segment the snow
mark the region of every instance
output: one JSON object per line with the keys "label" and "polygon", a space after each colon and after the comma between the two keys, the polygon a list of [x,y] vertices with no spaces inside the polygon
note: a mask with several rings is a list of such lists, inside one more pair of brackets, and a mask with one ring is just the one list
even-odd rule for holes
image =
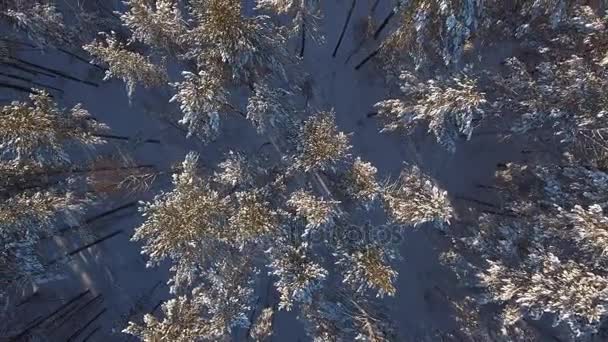
{"label": "snow", "polygon": [[[340,131],[352,132],[353,153],[370,162],[378,169],[379,178],[390,177],[395,180],[404,164],[415,163],[451,194],[467,194],[477,198],[483,197],[475,187],[475,183],[487,183],[497,162],[520,157],[509,148],[492,141],[492,136],[473,137],[466,145],[459,146],[454,154],[450,154],[429,135],[419,131],[409,139],[398,133],[380,134],[377,121],[367,116],[374,104],[395,94],[371,62],[358,71],[353,67],[377,46],[378,42],[369,42],[346,64],[347,55],[356,48],[355,24],[365,18],[373,1],[358,1],[346,34],[336,57],[331,57],[350,4],[350,0],[322,1],[324,17],[321,21],[326,43],[322,45],[308,40],[304,56],[304,64],[315,92],[310,102],[312,107],[322,110],[334,109]],[[43,55],[33,50],[20,56],[24,59],[68,72],[99,84],[97,88],[65,79],[40,77],[44,82],[64,90],[63,95],[55,93],[62,107],[70,107],[79,102],[95,117],[110,126],[113,134],[132,137],[161,139],[161,144],[133,144],[120,141],[111,141],[112,148],[128,151],[138,163],[152,163],[162,170],[183,159],[189,150],[199,151],[204,166],[213,167],[229,149],[251,154],[267,141],[250,124],[235,116],[222,117],[221,134],[217,141],[204,146],[194,138],[186,139],[185,134],[159,118],[162,114],[175,123],[178,119],[176,106],[168,103],[169,92],[136,88],[132,104],[128,99],[123,83],[113,80],[101,83],[102,72],[70,57],[52,52]],[[167,266],[145,268],[146,260],[140,254],[140,244],[129,241],[134,229],[142,220],[132,208],[79,229],[86,230],[97,238],[121,229],[121,234],[77,254],[66,266],[66,278],[38,286],[40,295],[14,310],[19,327],[23,327],[38,314],[51,312],[65,300],[86,289],[91,289],[91,295],[103,294],[103,302],[97,302],[90,310],[108,309],[83,335],[98,325],[102,328],[95,333],[93,340],[118,341],[130,337],[120,333],[129,320],[140,321],[144,313],[151,312],[159,301],[168,298],[168,287],[164,284],[168,278]],[[456,327],[444,293],[458,297],[461,292],[447,270],[439,264],[437,255],[441,247],[431,225],[424,225],[404,233],[401,249],[402,260],[398,266],[397,296],[384,298],[398,327],[400,340],[431,341],[434,331],[450,331]],[[273,341],[308,340],[293,311],[277,314]],[[166,180],[143,196],[115,198],[109,198],[88,211],[87,217],[133,200],[148,199],[161,188],[168,189],[170,180]],[[71,233],[48,241],[44,251],[55,251],[48,259],[81,246],[82,242]],[[62,340],[83,325],[88,314],[47,335],[52,340]],[[374,14],[380,22],[391,9],[388,1],[382,1]],[[290,47],[295,54],[299,49],[295,41]],[[13,96],[3,90],[2,99]],[[264,281],[259,287],[265,289]]]}

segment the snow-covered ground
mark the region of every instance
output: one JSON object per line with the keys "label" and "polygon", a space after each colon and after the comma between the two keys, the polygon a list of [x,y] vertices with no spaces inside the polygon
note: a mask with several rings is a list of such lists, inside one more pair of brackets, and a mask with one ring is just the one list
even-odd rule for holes
{"label": "snow-covered ground", "polygon": [[[359,53],[345,63],[347,56],[358,44],[357,26],[368,14],[372,1],[359,0],[340,48],[335,59],[332,54],[352,0],[323,1],[325,44],[307,43],[304,58],[305,70],[310,74],[312,86],[315,92],[310,104],[321,109],[334,108],[340,130],[352,133],[353,152],[374,164],[382,177],[396,177],[404,163],[414,162],[435,178],[452,196],[459,195],[482,199],[486,196],[475,187],[475,183],[484,183],[490,178],[496,163],[515,158],[512,147],[504,147],[487,136],[474,137],[472,141],[459,146],[455,154],[450,154],[435,142],[435,138],[422,132],[409,138],[397,133],[381,134],[376,119],[367,116],[373,109],[373,104],[388,97],[391,93],[382,74],[371,63],[357,71],[353,67],[379,43],[368,40]],[[39,285],[38,294],[12,311],[19,327],[25,327],[38,316],[50,313],[71,298],[85,290],[90,290],[80,303],[102,294],[100,298],[59,327],[53,325],[44,333],[53,341],[63,341],[103,309],[108,309],[78,336],[79,341],[93,331],[89,341],[122,341],[130,338],[120,332],[129,320],[140,320],[142,315],[152,311],[161,300],[168,297],[167,267],[145,268],[146,260],[140,253],[140,245],[128,240],[141,220],[134,207],[80,228],[99,238],[117,230],[121,233],[76,255],[67,265],[66,279]],[[109,141],[113,146],[103,148],[129,151],[137,163],[153,164],[162,170],[180,161],[189,150],[199,151],[204,165],[213,166],[223,153],[231,149],[252,152],[267,141],[237,117],[223,120],[222,136],[217,142],[203,146],[160,118],[177,109],[168,105],[169,94],[161,91],[138,89],[131,104],[120,81],[101,82],[102,72],[63,54],[50,52],[44,55],[31,51],[20,55],[26,60],[65,71],[99,84],[97,88],[69,80],[39,76],[40,80],[63,90],[63,95],[56,94],[62,106],[69,107],[80,101],[96,118],[112,127],[112,134],[131,137],[161,139],[161,144],[133,144],[121,141]],[[457,296],[461,294],[449,271],[439,264],[437,256],[441,248],[434,232],[423,226],[405,233],[401,249],[403,259],[398,267],[397,296],[385,300],[394,320],[398,323],[400,339],[408,341],[433,341],[434,332],[456,329],[446,296]],[[282,313],[276,318],[274,341],[308,340],[293,313]],[[156,185],[149,194],[126,197],[110,197],[89,210],[87,217],[132,201],[150,198],[154,192],[169,185],[166,180]],[[82,245],[82,241],[69,232],[48,242],[49,260]],[[391,10],[387,1],[382,1],[374,16],[380,21]],[[31,290],[23,289],[25,299]],[[7,91],[0,98],[11,98]]]}

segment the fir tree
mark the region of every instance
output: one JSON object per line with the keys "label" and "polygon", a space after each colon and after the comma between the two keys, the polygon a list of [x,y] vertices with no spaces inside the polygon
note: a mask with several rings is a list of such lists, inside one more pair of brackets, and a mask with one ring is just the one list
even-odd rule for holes
{"label": "fir tree", "polygon": [[381,188],[376,178],[377,168],[372,165],[371,163],[362,161],[360,157],[357,157],[353,163],[351,168],[347,173],[344,181],[346,190],[346,192],[356,200],[361,202],[366,205],[375,200],[379,195]]}

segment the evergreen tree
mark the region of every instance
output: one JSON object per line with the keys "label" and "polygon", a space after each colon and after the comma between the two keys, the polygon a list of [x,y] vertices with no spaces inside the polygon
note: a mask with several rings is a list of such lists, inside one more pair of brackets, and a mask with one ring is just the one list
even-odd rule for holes
{"label": "evergreen tree", "polygon": [[95,58],[95,63],[107,64],[109,68],[106,72],[104,80],[115,78],[120,78],[126,85],[127,93],[131,98],[137,84],[147,87],[155,87],[167,84],[167,79],[166,72],[160,67],[151,63],[148,58],[136,52],[127,50],[125,44],[121,43],[114,32],[110,34],[103,34],[100,39],[82,47]]}
{"label": "evergreen tree", "polygon": [[11,159],[24,160],[31,159],[39,163],[51,164],[55,163],[70,162],[64,148],[70,144],[92,147],[104,141],[95,135],[106,130],[107,126],[92,119],[89,113],[79,104],[68,111],[59,109],[46,91],[39,90],[36,94],[30,94],[30,103],[15,101],[8,105],[0,108],[0,143],[2,147],[2,156]]}
{"label": "evergreen tree", "polygon": [[220,113],[229,108],[226,94],[220,79],[216,78],[217,75],[201,70],[198,75],[188,72],[183,72],[184,80],[181,82],[173,83],[172,86],[177,89],[177,93],[172,97],[171,101],[179,102],[181,111],[184,115],[180,122],[188,126],[188,135],[195,134],[205,141],[212,140],[216,138],[218,134],[220,122]]}
{"label": "evergreen tree", "polygon": [[[476,208],[473,215],[478,215],[478,226],[452,231],[454,247],[461,252],[462,261],[453,265],[464,279],[473,283],[477,281],[488,291],[478,305],[489,302],[501,305],[496,328],[503,339],[515,338],[531,328],[529,320],[550,319],[573,339],[587,339],[597,331],[605,315],[605,293],[606,269],[601,244],[605,218],[603,214],[606,196],[599,190],[607,180],[604,167],[603,140],[598,133],[605,127],[603,97],[594,94],[605,93],[604,68],[601,64],[605,51],[605,19],[598,16],[592,8],[572,1],[542,1],[510,7],[486,8],[483,21],[489,24],[491,18],[501,18],[505,10],[511,17],[510,21],[501,21],[499,26],[482,25],[480,44],[488,44],[488,37],[510,36],[517,42],[518,47],[537,57],[524,59],[512,57],[506,59],[500,72],[478,83],[481,92],[488,94],[492,88],[492,99],[484,109],[486,121],[490,117],[496,126],[507,129],[500,134],[505,138],[522,139],[530,149],[539,149],[550,153],[532,155],[524,161],[502,164],[496,172],[496,184],[491,186],[500,200],[495,209]],[[475,261],[470,253],[484,260]]]}
{"label": "evergreen tree", "polygon": [[184,37],[187,31],[187,23],[181,12],[177,2],[170,0],[162,0],[154,1],[153,6],[151,2],[143,0],[128,0],[124,2],[129,10],[121,15],[121,21],[132,31],[132,39],[140,41],[149,46],[156,48],[165,49],[171,53],[177,53],[181,52]]}
{"label": "evergreen tree", "polygon": [[453,215],[453,210],[450,202],[447,196],[447,192],[442,190],[438,187],[425,175],[417,168],[417,167],[413,167],[402,171],[398,181],[386,187],[383,193],[383,200],[389,214],[394,222],[398,224],[411,225],[416,226],[427,222],[431,222],[439,226],[449,224],[450,220]]}
{"label": "evergreen tree", "polygon": [[254,341],[258,342],[262,342],[269,341],[272,335],[273,322],[273,318],[274,312],[271,308],[266,308],[262,310],[255,323],[253,327],[250,332],[249,337]]}
{"label": "evergreen tree", "polygon": [[71,172],[71,166],[80,163],[69,156],[70,147],[80,147],[90,151],[106,141],[96,135],[108,129],[106,125],[92,119],[91,115],[78,104],[69,110],[62,110],[50,97],[48,93],[38,90],[35,94],[31,94],[28,102],[15,101],[0,108],[0,236],[3,242],[0,251],[2,286],[0,297],[5,297],[11,289],[29,284],[46,282],[60,277],[54,266],[45,262],[39,254],[38,243],[43,238],[53,235],[57,222],[64,222],[70,225],[76,225],[84,206],[92,197],[87,191],[87,179]]}
{"label": "evergreen tree", "polygon": [[465,77],[461,79],[455,78],[447,82],[430,80],[426,82],[422,82],[409,72],[403,72],[400,78],[402,82],[401,89],[404,95],[403,99],[393,99],[380,102],[375,105],[380,117],[385,119],[386,123],[382,131],[393,131],[399,129],[404,129],[409,132],[421,122],[428,125],[428,131],[436,136],[438,142],[445,146],[449,151],[454,152],[456,147],[456,141],[462,136],[469,140],[473,132],[475,120],[479,121],[482,113],[482,107],[486,102],[484,94],[477,89],[475,82]]}
{"label": "evergreen tree", "polygon": [[238,83],[252,84],[255,79],[264,77],[267,71],[271,71],[271,75],[275,74],[281,77],[285,77],[284,65],[287,60],[287,53],[281,50],[284,45],[283,38],[274,28],[266,16],[259,16],[247,17],[243,15],[240,1],[234,0],[193,0],[189,2],[189,14],[193,19],[193,24],[186,36],[192,44],[185,56],[196,60],[200,68],[216,70],[220,72],[225,72],[225,78],[218,74],[214,75],[222,79],[234,80]]}
{"label": "evergreen tree", "polygon": [[229,199],[210,187],[209,179],[200,175],[197,170],[198,155],[190,152],[183,163],[181,172],[173,176],[174,190],[156,196],[152,202],[145,203],[141,210],[146,220],[136,231],[133,237],[133,241],[144,240],[142,251],[150,257],[150,266],[168,258],[178,260],[196,262],[203,262],[199,253],[203,252],[209,256],[213,255],[213,241],[230,238],[224,228],[228,218],[229,208]]}
{"label": "evergreen tree", "polygon": [[146,342],[169,340],[181,342],[202,341],[208,338],[211,333],[208,325],[201,316],[202,310],[199,304],[184,296],[169,300],[162,305],[162,308],[165,316],[162,321],[149,314],[144,316],[144,324],[146,325],[141,326],[131,322],[124,332],[133,335]]}
{"label": "evergreen tree", "polygon": [[321,170],[327,169],[333,167],[340,161],[347,157],[350,146],[348,137],[345,133],[338,131],[335,121],[335,113],[331,112],[319,112],[309,118],[302,126],[300,132],[297,146],[299,154],[295,162],[296,167],[303,169],[304,171]]}
{"label": "evergreen tree", "polygon": [[287,27],[288,37],[301,37],[300,57],[302,57],[304,52],[306,39],[307,37],[318,42],[323,42],[324,37],[319,28],[319,23],[322,18],[319,0],[259,0],[257,3],[257,8],[272,11],[280,15],[288,15],[291,19],[291,23]]}

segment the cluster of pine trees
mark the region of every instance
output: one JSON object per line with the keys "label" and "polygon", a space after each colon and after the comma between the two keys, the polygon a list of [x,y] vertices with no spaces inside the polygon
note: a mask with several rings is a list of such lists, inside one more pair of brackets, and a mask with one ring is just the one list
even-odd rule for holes
{"label": "cluster of pine trees", "polygon": [[[168,91],[189,137],[208,144],[221,138],[227,115],[244,120],[269,142],[271,151],[265,159],[232,150],[216,165],[203,165],[198,152],[193,150],[173,170],[149,172],[123,158],[109,157],[93,149],[107,141],[109,129],[80,105],[64,110],[45,87],[0,83],[24,95],[0,108],[0,298],[9,304],[12,288],[60,276],[53,264],[40,259],[37,244],[66,224],[76,227],[87,204],[107,198],[104,189],[149,191],[153,179],[171,173],[173,184],[139,206],[143,221],[131,239],[140,242],[150,267],[169,262],[171,299],[162,304],[162,315],[145,314],[143,322],[130,322],[124,331],[145,341],[224,340],[244,331],[251,340],[266,341],[272,337],[274,318],[284,311],[295,311],[314,341],[398,341],[398,318],[388,315],[379,297],[395,296],[400,242],[372,237],[397,236],[417,225],[439,233],[448,246],[440,260],[450,267],[469,296],[451,301],[460,330],[440,333],[444,340],[540,340],[548,334],[539,322],[550,321],[557,334],[576,341],[597,337],[608,318],[608,217],[603,211],[608,204],[608,50],[608,1],[557,0],[396,0],[383,21],[368,18],[365,41],[374,46],[352,71],[369,66],[401,91],[374,105],[382,132],[395,132],[411,138],[415,129],[423,127],[451,154],[485,130],[506,144],[527,146],[522,158],[498,164],[492,184],[478,184],[495,202],[471,201],[463,205],[417,165],[406,165],[396,179],[379,178],[377,168],[354,153],[350,134],[339,129],[333,108],[316,108],[308,102],[306,74],[302,64],[307,44],[325,44],[322,0],[259,0],[249,9],[241,0],[125,0],[120,11],[94,12],[72,7],[66,9],[49,0],[10,0],[0,3],[0,19],[16,33],[0,38],[0,66],[21,71],[36,67],[19,58],[14,47],[27,44],[64,53],[89,53],[94,66],[106,72],[104,80],[120,79],[130,99],[149,87]],[[376,12],[379,1],[352,1],[345,28],[356,5]],[[260,284],[267,282],[274,289],[262,306]],[[97,174],[110,170],[114,176],[102,188]],[[55,74],[82,83],[67,73],[54,70]],[[382,216],[380,224],[366,218]]]}

